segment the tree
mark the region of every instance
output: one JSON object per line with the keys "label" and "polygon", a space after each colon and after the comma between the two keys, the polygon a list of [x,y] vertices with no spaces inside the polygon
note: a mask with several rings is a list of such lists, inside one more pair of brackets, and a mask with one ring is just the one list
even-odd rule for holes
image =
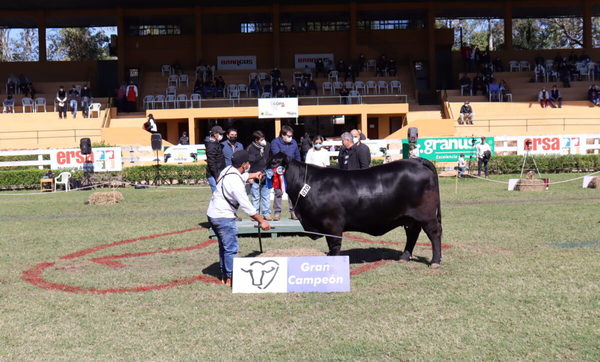
{"label": "tree", "polygon": [[496,50],[503,45],[504,41],[503,20],[499,19],[447,19],[443,20],[436,20],[436,26],[439,28],[451,28],[455,30],[455,36],[453,50],[459,50],[461,46],[461,33],[463,43],[475,45],[480,49],[485,49],[488,47],[492,50]]}
{"label": "tree", "polygon": [[11,56],[10,53],[9,39],[10,33],[10,29],[4,28],[0,28],[0,61],[9,61]]}
{"label": "tree", "polygon": [[20,34],[20,38],[11,39],[10,43],[11,53],[10,61],[35,61],[39,59],[38,49],[38,33],[37,29],[27,28],[29,29],[23,29]]}
{"label": "tree", "polygon": [[100,60],[108,58],[108,46],[109,38],[102,30],[93,32],[90,28],[62,28],[58,32],[48,35],[48,41],[49,45],[48,58],[52,60],[77,61],[90,60]]}

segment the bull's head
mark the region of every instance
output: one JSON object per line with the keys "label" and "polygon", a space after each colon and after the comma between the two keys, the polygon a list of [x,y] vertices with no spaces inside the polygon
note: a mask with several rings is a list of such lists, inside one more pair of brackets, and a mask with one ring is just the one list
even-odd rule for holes
{"label": "bull's head", "polygon": [[252,280],[252,284],[260,289],[266,289],[271,283],[274,279],[276,275],[279,268],[279,264],[275,260],[270,260],[263,262],[255,261],[251,263],[248,269],[240,269],[249,274]]}
{"label": "bull's head", "polygon": [[282,152],[279,152],[278,154],[272,155],[267,164],[267,168],[272,169],[280,167],[287,168],[291,161],[291,157]]}

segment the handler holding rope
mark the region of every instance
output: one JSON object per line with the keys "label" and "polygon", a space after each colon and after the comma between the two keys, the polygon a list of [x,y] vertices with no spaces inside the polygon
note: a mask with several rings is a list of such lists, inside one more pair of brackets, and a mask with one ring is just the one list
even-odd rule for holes
{"label": "handler holding rope", "polygon": [[250,178],[262,179],[262,174],[258,172],[251,174],[247,172],[250,167],[248,151],[241,150],[234,153],[232,157],[232,165],[225,168],[218,177],[216,190],[213,194],[207,210],[208,220],[218,239],[221,276],[224,284],[231,286],[232,282],[233,260],[238,251],[238,244],[236,218],[235,213],[239,207],[253,219],[259,223],[262,230],[269,230],[270,226],[257,211],[248,198],[245,187],[246,181]]}

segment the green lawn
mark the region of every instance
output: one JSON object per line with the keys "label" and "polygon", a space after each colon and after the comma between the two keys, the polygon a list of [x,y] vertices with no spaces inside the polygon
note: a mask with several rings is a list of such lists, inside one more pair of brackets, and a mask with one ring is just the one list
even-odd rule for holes
{"label": "green lawn", "polygon": [[[432,269],[422,262],[399,263],[395,260],[404,245],[365,244],[355,240],[344,240],[342,249],[354,256],[351,269],[362,265],[361,260],[392,259],[380,268],[352,277],[352,293],[310,294],[235,295],[225,286],[200,281],[161,290],[121,293],[76,293],[40,288],[22,280],[23,272],[43,262],[55,263],[41,274],[46,282],[102,290],[157,285],[198,275],[213,276],[219,258],[216,244],[192,250],[119,259],[127,267],[113,268],[89,260],[98,257],[190,247],[209,239],[207,230],[197,230],[118,245],[72,259],[58,259],[68,254],[108,243],[199,227],[211,195],[208,189],[172,189],[122,190],[126,202],[111,206],[84,205],[91,191],[23,196],[0,193],[0,356],[0,360],[319,360],[323,359],[382,360],[554,360],[559,359],[600,360],[600,191],[581,188],[581,180],[551,186],[549,191],[539,193],[507,192],[506,185],[478,179],[441,179],[444,243],[453,246],[443,252],[442,269]],[[263,240],[266,249],[301,247],[327,251],[325,240],[311,240],[303,236]],[[399,228],[381,237],[358,234],[369,239],[404,242],[404,232]],[[240,255],[254,255],[258,247],[256,239],[243,238]],[[415,255],[430,260],[432,251],[425,246],[416,246]],[[551,181],[565,180],[579,175],[551,175]],[[562,248],[553,244],[568,242],[580,247]],[[494,176],[493,180],[506,181],[510,176]],[[429,242],[423,233],[418,242]]]}

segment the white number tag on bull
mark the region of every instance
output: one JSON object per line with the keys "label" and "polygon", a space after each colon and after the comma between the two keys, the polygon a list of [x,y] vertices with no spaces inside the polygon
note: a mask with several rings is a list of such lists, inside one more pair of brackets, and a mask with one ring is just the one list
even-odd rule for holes
{"label": "white number tag on bull", "polygon": [[302,197],[306,197],[311,188],[308,184],[304,184],[301,190],[300,189],[300,194]]}

